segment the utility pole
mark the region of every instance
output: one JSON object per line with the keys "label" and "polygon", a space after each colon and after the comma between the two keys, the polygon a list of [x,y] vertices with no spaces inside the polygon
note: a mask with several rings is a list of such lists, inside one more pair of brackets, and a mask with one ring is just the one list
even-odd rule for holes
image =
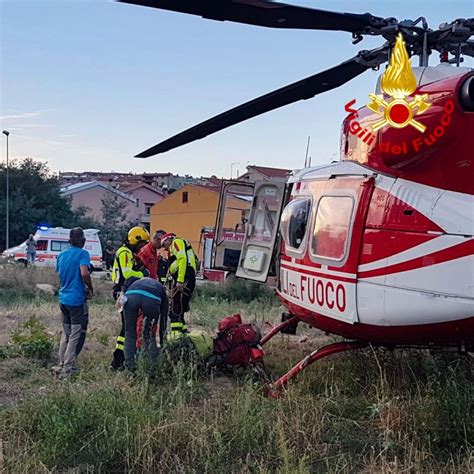
{"label": "utility pole", "polygon": [[233,169],[234,165],[237,165],[241,163],[239,162],[234,162],[232,163],[231,164],[231,174],[230,179],[234,178],[233,177]]}
{"label": "utility pole", "polygon": [[6,136],[6,249],[10,248],[9,247],[9,136],[10,132],[4,129],[2,133]]}

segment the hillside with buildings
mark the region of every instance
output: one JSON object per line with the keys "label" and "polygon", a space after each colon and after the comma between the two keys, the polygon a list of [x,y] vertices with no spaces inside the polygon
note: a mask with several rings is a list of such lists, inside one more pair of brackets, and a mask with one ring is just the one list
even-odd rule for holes
{"label": "hillside with buildings", "polygon": [[[71,205],[74,210],[82,209],[86,216],[100,223],[103,219],[103,210],[104,202],[113,202],[123,210],[128,222],[140,225],[152,232],[161,228],[174,232],[190,241],[195,248],[199,246],[201,230],[207,227],[214,227],[221,188],[223,180],[215,176],[207,177],[180,176],[169,173],[126,173],[85,171],[83,172],[59,172],[59,179],[62,194],[71,199]],[[235,179],[236,181],[251,184],[257,181],[285,182],[292,170],[249,165],[245,173]]]}

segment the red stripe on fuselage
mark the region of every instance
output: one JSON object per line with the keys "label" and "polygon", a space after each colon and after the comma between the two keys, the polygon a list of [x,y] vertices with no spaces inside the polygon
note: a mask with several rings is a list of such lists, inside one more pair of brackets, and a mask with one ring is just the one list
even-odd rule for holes
{"label": "red stripe on fuselage", "polygon": [[303,274],[307,274],[312,276],[316,276],[328,279],[336,280],[346,282],[353,283],[357,282],[355,278],[336,276],[337,275],[327,274],[311,270],[296,268],[292,266],[281,263],[281,267],[290,270]]}
{"label": "red stripe on fuselage", "polygon": [[297,304],[285,299],[282,294],[278,295],[291,314],[296,316],[306,323],[323,331],[347,338],[368,341],[375,344],[400,345],[431,344],[445,346],[457,346],[461,344],[466,344],[468,350],[474,350],[474,317],[438,323],[394,326],[383,326],[361,323],[352,324],[303,308]]}
{"label": "red stripe on fuselage", "polygon": [[467,241],[414,259],[374,270],[371,270],[359,273],[359,278],[369,278],[418,269],[434,265],[468,256],[474,254],[474,238]]}

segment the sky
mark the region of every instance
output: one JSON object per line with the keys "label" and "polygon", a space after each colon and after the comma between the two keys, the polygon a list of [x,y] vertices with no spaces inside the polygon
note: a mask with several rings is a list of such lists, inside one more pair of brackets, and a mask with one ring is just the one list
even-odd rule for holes
{"label": "sky", "polygon": [[[355,98],[360,105],[367,103],[367,94],[373,92],[379,72],[369,71],[341,87],[310,100],[299,102],[253,119],[167,153],[146,159],[132,158],[135,154],[195,124],[248,100],[336,65],[355,55],[360,50],[380,46],[384,39],[367,37],[357,45],[352,45],[350,33],[273,29],[207,20],[198,17],[103,0],[0,0],[0,127],[10,131],[10,158],[30,157],[47,162],[52,171],[174,172],[179,174],[230,176],[231,170],[242,173],[248,164],[294,169],[303,166],[308,136],[311,136],[310,154],[314,165],[338,160],[340,127],[345,115],[344,104]],[[395,1],[293,0],[288,2],[327,10],[361,13],[368,12],[378,16],[415,19],[424,15],[433,29],[443,22],[474,16],[474,0],[401,0]],[[6,153],[5,138],[2,134],[0,153],[3,161]],[[474,67],[473,58],[467,58],[464,65]],[[434,53],[429,64],[436,65],[438,56]]]}

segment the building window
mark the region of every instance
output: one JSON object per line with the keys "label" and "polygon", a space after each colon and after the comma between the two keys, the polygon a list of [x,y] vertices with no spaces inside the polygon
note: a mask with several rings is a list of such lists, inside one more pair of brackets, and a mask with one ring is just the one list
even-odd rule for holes
{"label": "building window", "polygon": [[188,203],[188,192],[182,192],[182,203]]}
{"label": "building window", "polygon": [[310,213],[311,201],[308,197],[304,199],[296,199],[290,202],[285,208],[282,214],[281,221],[281,225],[282,235],[287,246],[295,250],[299,250],[305,238],[308,220]]}
{"label": "building window", "polygon": [[36,250],[39,251],[47,251],[47,247],[48,241],[46,240],[38,240],[37,243]]}
{"label": "building window", "polygon": [[151,213],[151,208],[152,208],[154,204],[152,203],[145,203],[145,213],[146,215],[150,215]]}
{"label": "building window", "polygon": [[353,198],[346,196],[323,196],[319,201],[311,246],[313,255],[319,258],[338,261],[342,261],[346,254],[349,231],[353,209]]}

